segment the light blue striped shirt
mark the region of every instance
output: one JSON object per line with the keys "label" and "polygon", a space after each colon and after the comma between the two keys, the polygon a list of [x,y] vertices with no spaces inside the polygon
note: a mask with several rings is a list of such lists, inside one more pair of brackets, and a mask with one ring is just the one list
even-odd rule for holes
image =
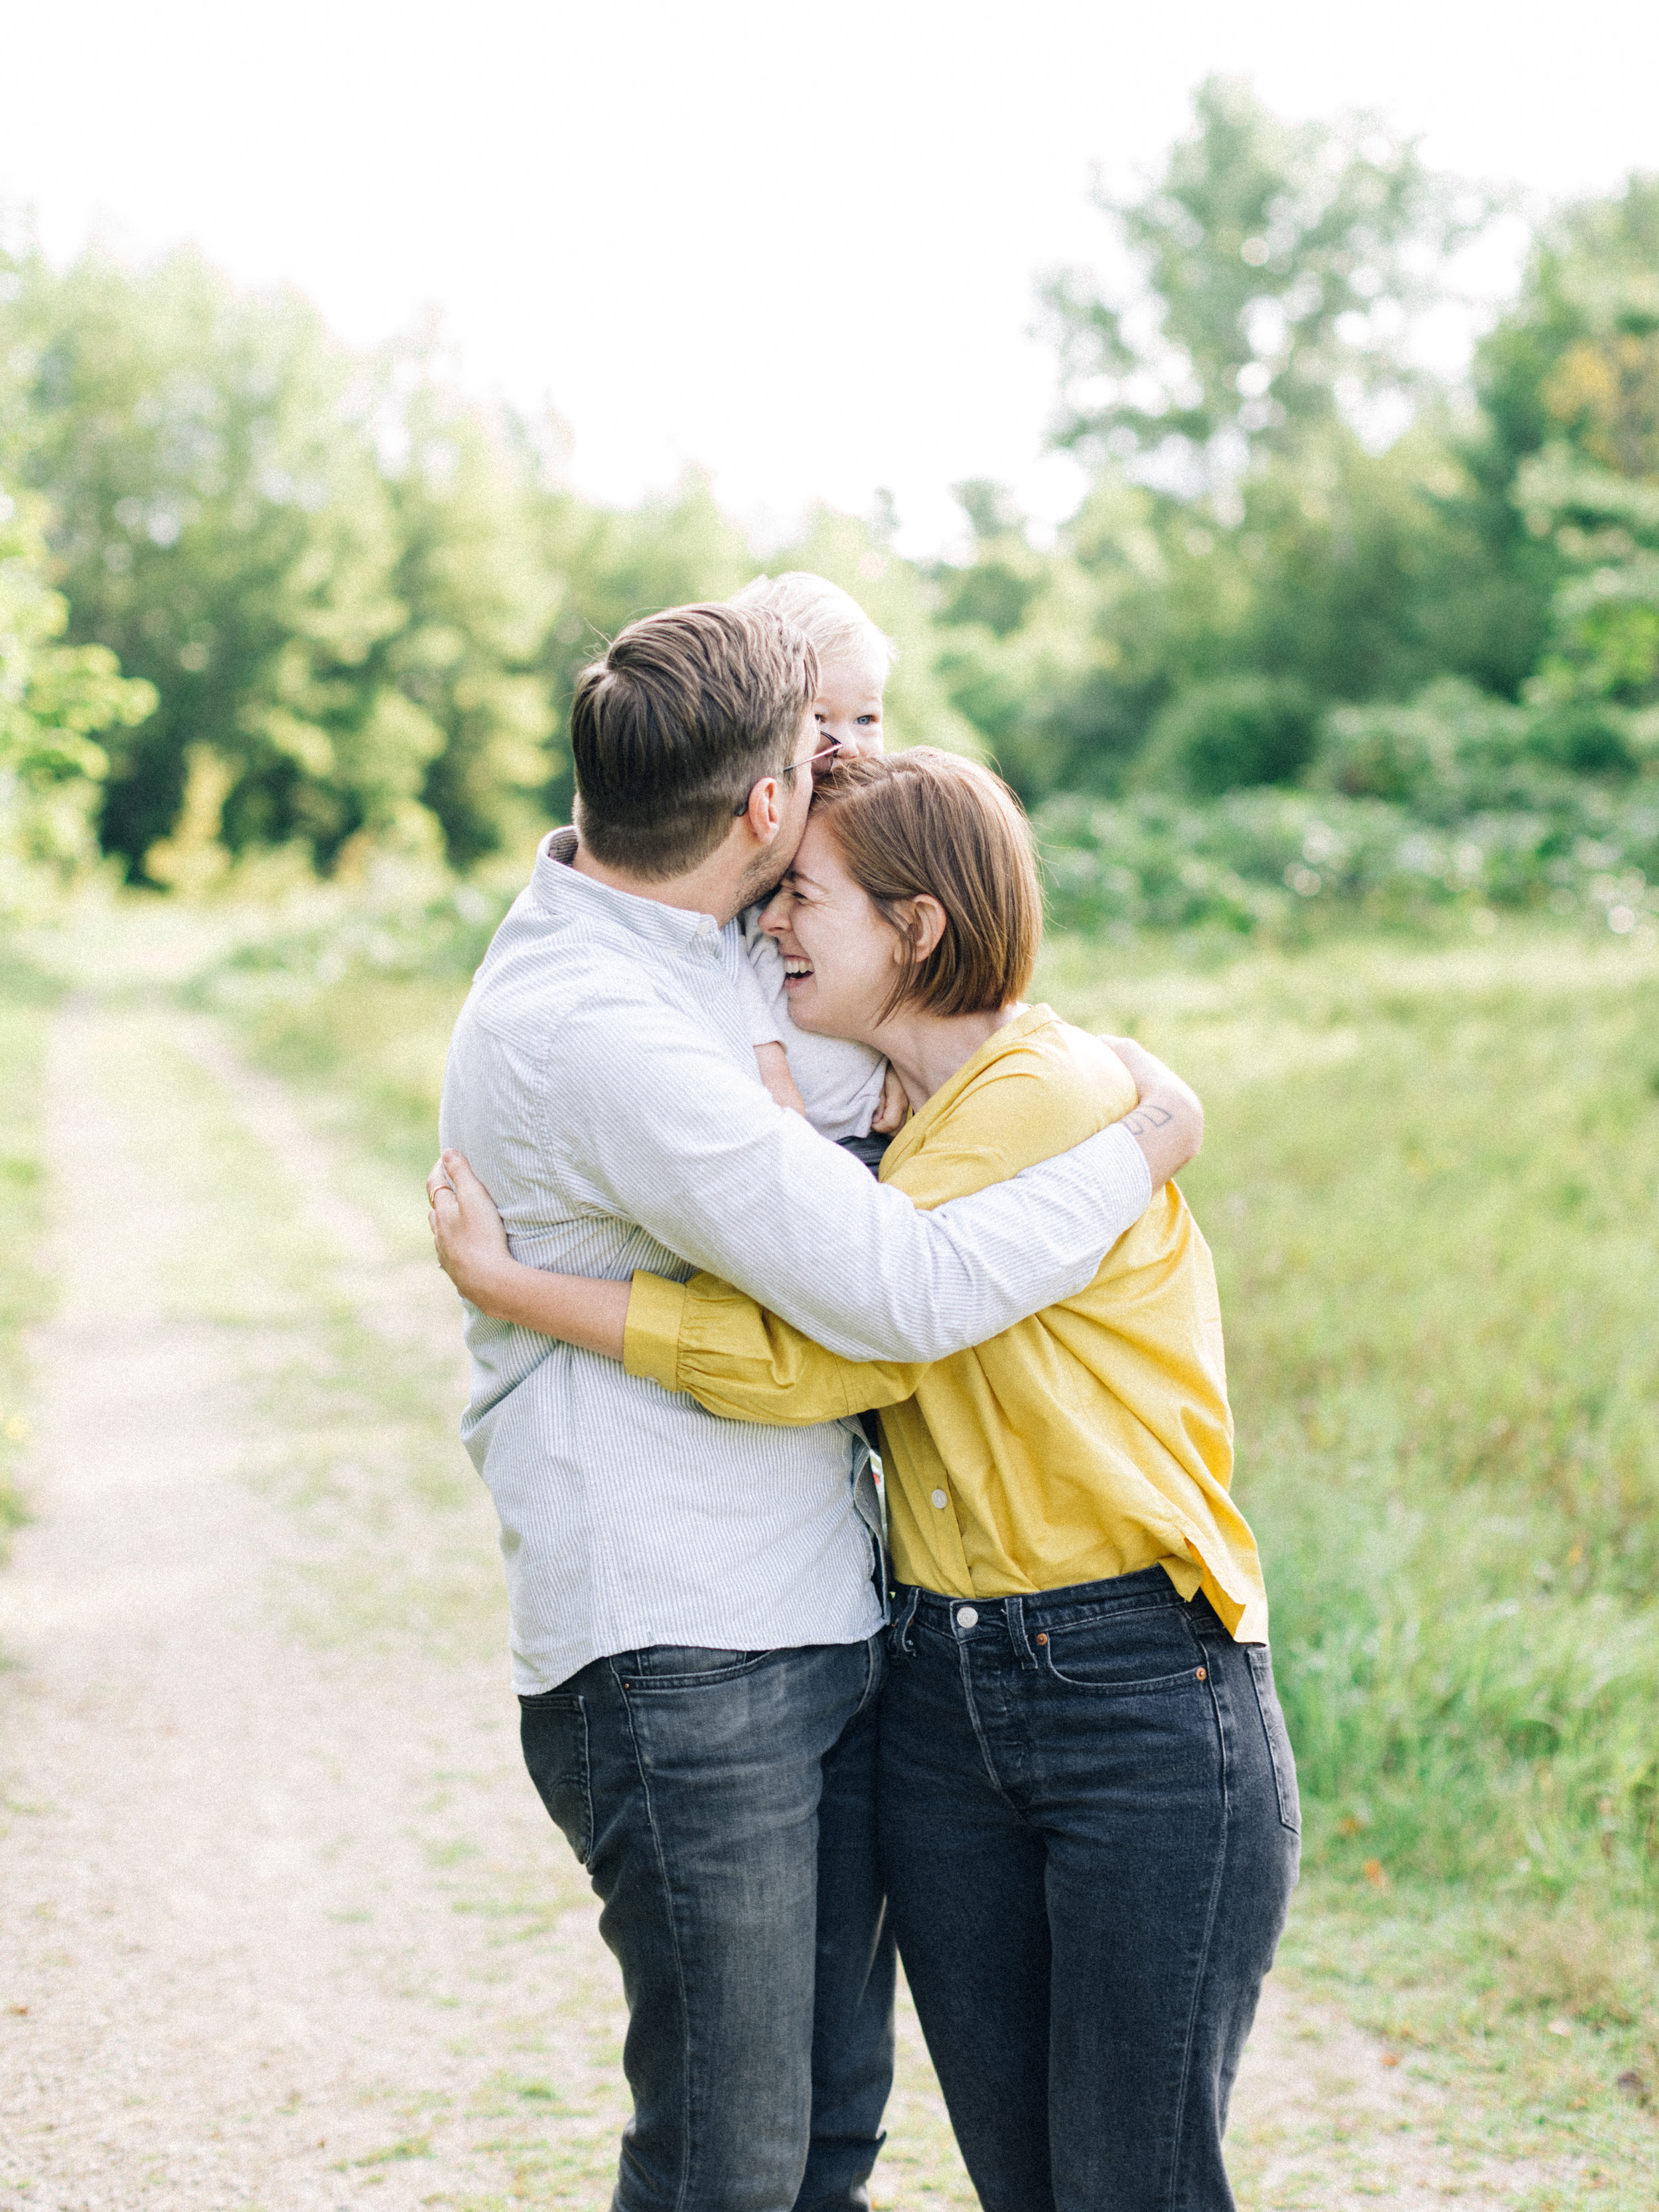
{"label": "light blue striped shirt", "polygon": [[[1081,1288],[1150,1199],[1149,1175],[1135,1141],[1119,1128],[1004,1183],[925,1212],[770,1099],[758,1079],[738,927],[613,890],[563,864],[574,841],[564,831],[550,839],[478,971],[451,1044],[441,1113],[442,1143],[465,1151],[502,1212],[514,1256],[530,1265],[623,1280],[640,1267],[682,1281],[698,1267],[720,1274],[831,1348],[854,1358],[933,1359],[967,1347]],[[515,1687],[526,1694],[553,1687],[596,1657],[659,1643],[753,1650],[862,1640],[881,1620],[863,1441],[841,1423],[792,1428],[726,1421],[609,1361],[468,1309],[473,1387],[462,1433],[498,1507],[511,1603]]]}

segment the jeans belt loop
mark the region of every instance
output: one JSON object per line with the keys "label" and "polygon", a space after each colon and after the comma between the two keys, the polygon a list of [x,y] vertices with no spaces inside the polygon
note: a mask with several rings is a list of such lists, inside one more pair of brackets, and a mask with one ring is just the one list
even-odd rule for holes
{"label": "jeans belt loop", "polygon": [[1011,1595],[1005,1601],[1005,1613],[1011,1641],[1019,1657],[1023,1671],[1036,1671],[1037,1663],[1027,1637],[1024,1617],[1024,1601],[1021,1595]]}

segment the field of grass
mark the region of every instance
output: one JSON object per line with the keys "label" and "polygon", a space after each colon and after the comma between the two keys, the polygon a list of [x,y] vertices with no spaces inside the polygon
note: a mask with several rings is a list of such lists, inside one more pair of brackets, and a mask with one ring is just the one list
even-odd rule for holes
{"label": "field of grass", "polygon": [[1183,1182],[1218,1255],[1239,1437],[1238,1493],[1261,1537],[1272,1594],[1276,1666],[1303,1778],[1310,1882],[1287,1950],[1293,1972],[1340,1987],[1346,2008],[1449,2081],[1478,2076],[1481,2124],[1583,2159],[1621,2203],[1659,2202],[1651,2098],[1659,2065],[1654,1911],[1659,1887],[1659,961],[1616,945],[1525,934],[1465,949],[1337,945],[1297,959],[1254,956],[1210,972],[1124,966],[1077,942],[1054,946],[1042,988],[1077,1020],[1135,1032],[1199,1081],[1209,1103],[1206,1152]]}
{"label": "field of grass", "polygon": [[1322,1863],[1362,1862],[1553,1902],[1583,1887],[1632,1901],[1650,1894],[1659,1842],[1656,1573],[1659,1530],[1659,966],[1613,947],[1593,958],[1571,940],[1419,957],[1351,945],[1305,961],[1249,961],[1212,977],[1114,979],[1074,946],[1060,948],[1054,995],[1091,1026],[1128,1025],[1197,1079],[1211,1103],[1209,1144],[1185,1182],[1218,1255],[1240,1438],[1238,1485],[1273,1567],[1276,1638]]}
{"label": "field of grass", "polygon": [[[1036,988],[1077,1021],[1137,1034],[1200,1085],[1209,1106],[1206,1152],[1183,1182],[1218,1255],[1239,1436],[1237,1491],[1261,1536],[1273,1596],[1276,1665],[1304,1783],[1308,1875],[1285,1961],[1435,2074],[1481,2086],[1468,2104],[1471,2153],[1498,2126],[1573,2161],[1573,2194],[1538,2193],[1532,2203],[1649,2203],[1656,2191],[1652,2099],[1659,2063],[1654,1942],[1659,1867],[1659,957],[1626,944],[1507,927],[1477,944],[1343,941],[1295,955],[1056,940]],[[351,974],[305,997],[244,1008],[244,1036],[264,1063],[310,1091],[418,1197],[458,981]]]}

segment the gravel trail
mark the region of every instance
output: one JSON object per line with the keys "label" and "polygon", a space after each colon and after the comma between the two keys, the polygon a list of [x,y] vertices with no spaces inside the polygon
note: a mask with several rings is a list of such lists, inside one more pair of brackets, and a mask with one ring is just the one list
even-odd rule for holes
{"label": "gravel trail", "polygon": [[[328,1202],[317,1148],[256,1079],[226,1086],[227,1059],[182,1020],[80,1009],[58,1023],[49,1108],[62,1304],[39,1342],[36,1511],[3,1584],[5,1833],[0,1850],[3,2184],[27,2205],[285,2212],[368,2200],[380,2206],[604,2200],[582,2191],[614,2139],[619,1996],[580,1876],[555,1839],[518,1761],[489,1511],[453,1443],[454,1300],[435,1269],[386,1251],[366,1213]],[[398,1500],[374,1462],[380,1395],[420,1387],[420,1339],[448,1349],[424,1396],[449,1419],[453,1495],[420,1538],[453,1542],[479,1577],[478,1619],[450,1625],[428,1593],[423,1615],[448,1641],[362,1619],[358,1588],[374,1571],[336,1534],[356,1497],[384,1532],[387,1565],[406,1578],[419,1501]],[[340,1362],[342,1331],[386,1358],[369,1398],[319,1406],[307,1395]],[[336,1249],[289,1233],[309,1210]]]}

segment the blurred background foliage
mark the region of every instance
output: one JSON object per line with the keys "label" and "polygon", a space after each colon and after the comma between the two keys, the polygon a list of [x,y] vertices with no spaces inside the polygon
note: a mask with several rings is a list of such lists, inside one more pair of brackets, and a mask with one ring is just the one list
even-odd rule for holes
{"label": "blurred background foliage", "polygon": [[1087,466],[1087,495],[1050,543],[992,482],[962,484],[962,557],[919,564],[894,551],[892,514],[811,516],[796,544],[756,550],[697,475],[631,511],[596,507],[563,481],[560,427],[518,419],[467,398],[429,331],[370,359],[350,354],[294,295],[242,295],[190,252],[133,268],[94,250],[58,269],[21,236],[0,258],[0,746],[9,854],[67,872],[106,857],[129,882],[197,893],[252,874],[352,876],[394,853],[465,873],[512,862],[571,799],[562,725],[574,673],[629,618],[666,604],[726,595],[762,566],[817,568],[859,594],[901,646],[890,705],[895,737],[974,749],[995,760],[1039,817],[1063,923],[1295,930],[1324,908],[1395,917],[1445,902],[1586,908],[1629,933],[1653,927],[1659,845],[1659,179],[1555,213],[1539,226],[1517,294],[1482,337],[1461,385],[1428,373],[1416,336],[1455,292],[1456,255],[1501,211],[1495,196],[1435,173],[1370,119],[1285,125],[1237,83],[1212,79],[1152,188],[1099,203],[1117,283],[1079,269],[1052,274],[1041,291],[1064,395],[1053,436]]}

